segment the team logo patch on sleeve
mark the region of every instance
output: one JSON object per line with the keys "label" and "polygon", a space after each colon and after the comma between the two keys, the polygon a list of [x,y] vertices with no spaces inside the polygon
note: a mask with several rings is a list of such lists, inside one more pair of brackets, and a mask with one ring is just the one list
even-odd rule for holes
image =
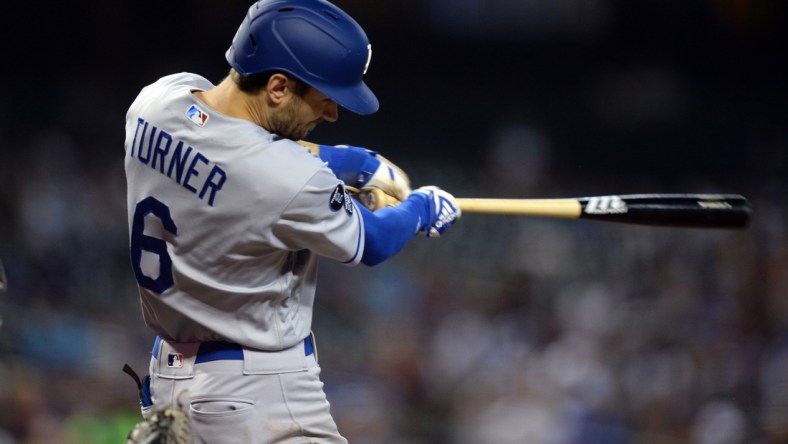
{"label": "team logo patch on sleeve", "polygon": [[329,203],[330,207],[333,211],[337,211],[343,208],[349,215],[353,215],[353,205],[350,194],[346,189],[343,184],[339,184],[334,190],[331,194]]}
{"label": "team logo patch on sleeve", "polygon": [[208,114],[195,105],[191,105],[187,110],[185,114],[191,121],[201,127],[205,125],[205,124],[209,118]]}

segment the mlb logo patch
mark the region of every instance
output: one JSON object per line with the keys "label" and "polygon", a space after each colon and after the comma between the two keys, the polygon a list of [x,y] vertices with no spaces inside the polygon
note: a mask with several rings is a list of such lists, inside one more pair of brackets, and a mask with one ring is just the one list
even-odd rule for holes
{"label": "mlb logo patch", "polygon": [[182,368],[184,363],[184,358],[182,353],[169,353],[167,363],[168,367],[175,368]]}
{"label": "mlb logo patch", "polygon": [[195,105],[191,105],[186,112],[186,117],[194,123],[201,127],[205,125],[205,124],[209,118],[208,114]]}

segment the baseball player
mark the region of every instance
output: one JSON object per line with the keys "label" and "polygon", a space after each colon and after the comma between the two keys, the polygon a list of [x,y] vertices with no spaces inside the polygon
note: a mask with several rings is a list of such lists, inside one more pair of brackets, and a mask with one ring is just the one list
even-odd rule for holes
{"label": "baseball player", "polygon": [[[339,106],[361,115],[376,112],[379,101],[362,80],[370,62],[371,47],[362,28],[345,12],[325,0],[262,0],[251,6],[225,55],[232,69],[217,86],[197,74],[181,73],[167,76],[142,89],[128,110],[126,119],[125,162],[131,261],[146,325],[156,333],[148,377],[143,386],[143,416],[162,406],[181,406],[189,418],[193,441],[206,443],[345,442],[332,419],[321,379],[311,327],[319,256],[350,265],[376,265],[400,251],[417,233],[439,237],[461,214],[453,195],[431,185],[411,192],[406,175],[373,151],[351,146],[319,146],[313,151],[299,144],[319,123],[337,121]],[[374,186],[401,200],[401,204],[371,211],[352,198],[350,190]]]}

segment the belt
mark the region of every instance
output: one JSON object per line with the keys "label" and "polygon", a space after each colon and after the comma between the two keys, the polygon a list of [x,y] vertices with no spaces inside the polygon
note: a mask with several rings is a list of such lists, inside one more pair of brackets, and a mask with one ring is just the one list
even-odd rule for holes
{"label": "belt", "polygon": [[[209,362],[219,360],[243,360],[243,348],[240,344],[221,341],[207,341],[200,343],[195,359],[195,364]],[[314,352],[314,346],[311,334],[303,340],[305,356],[311,356]],[[154,344],[153,355],[158,357],[158,350],[162,338],[157,336]]]}

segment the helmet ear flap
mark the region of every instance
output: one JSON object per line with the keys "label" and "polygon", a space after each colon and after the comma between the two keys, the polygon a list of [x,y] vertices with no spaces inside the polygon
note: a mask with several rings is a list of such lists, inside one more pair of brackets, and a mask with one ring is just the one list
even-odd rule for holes
{"label": "helmet ear flap", "polygon": [[260,0],[250,8],[225,55],[228,62],[241,76],[248,76],[267,71],[281,71],[293,76],[318,90],[345,108],[360,114],[371,114],[379,108],[378,100],[361,79],[368,69],[371,52],[368,38],[358,23],[346,13],[326,0]]}

